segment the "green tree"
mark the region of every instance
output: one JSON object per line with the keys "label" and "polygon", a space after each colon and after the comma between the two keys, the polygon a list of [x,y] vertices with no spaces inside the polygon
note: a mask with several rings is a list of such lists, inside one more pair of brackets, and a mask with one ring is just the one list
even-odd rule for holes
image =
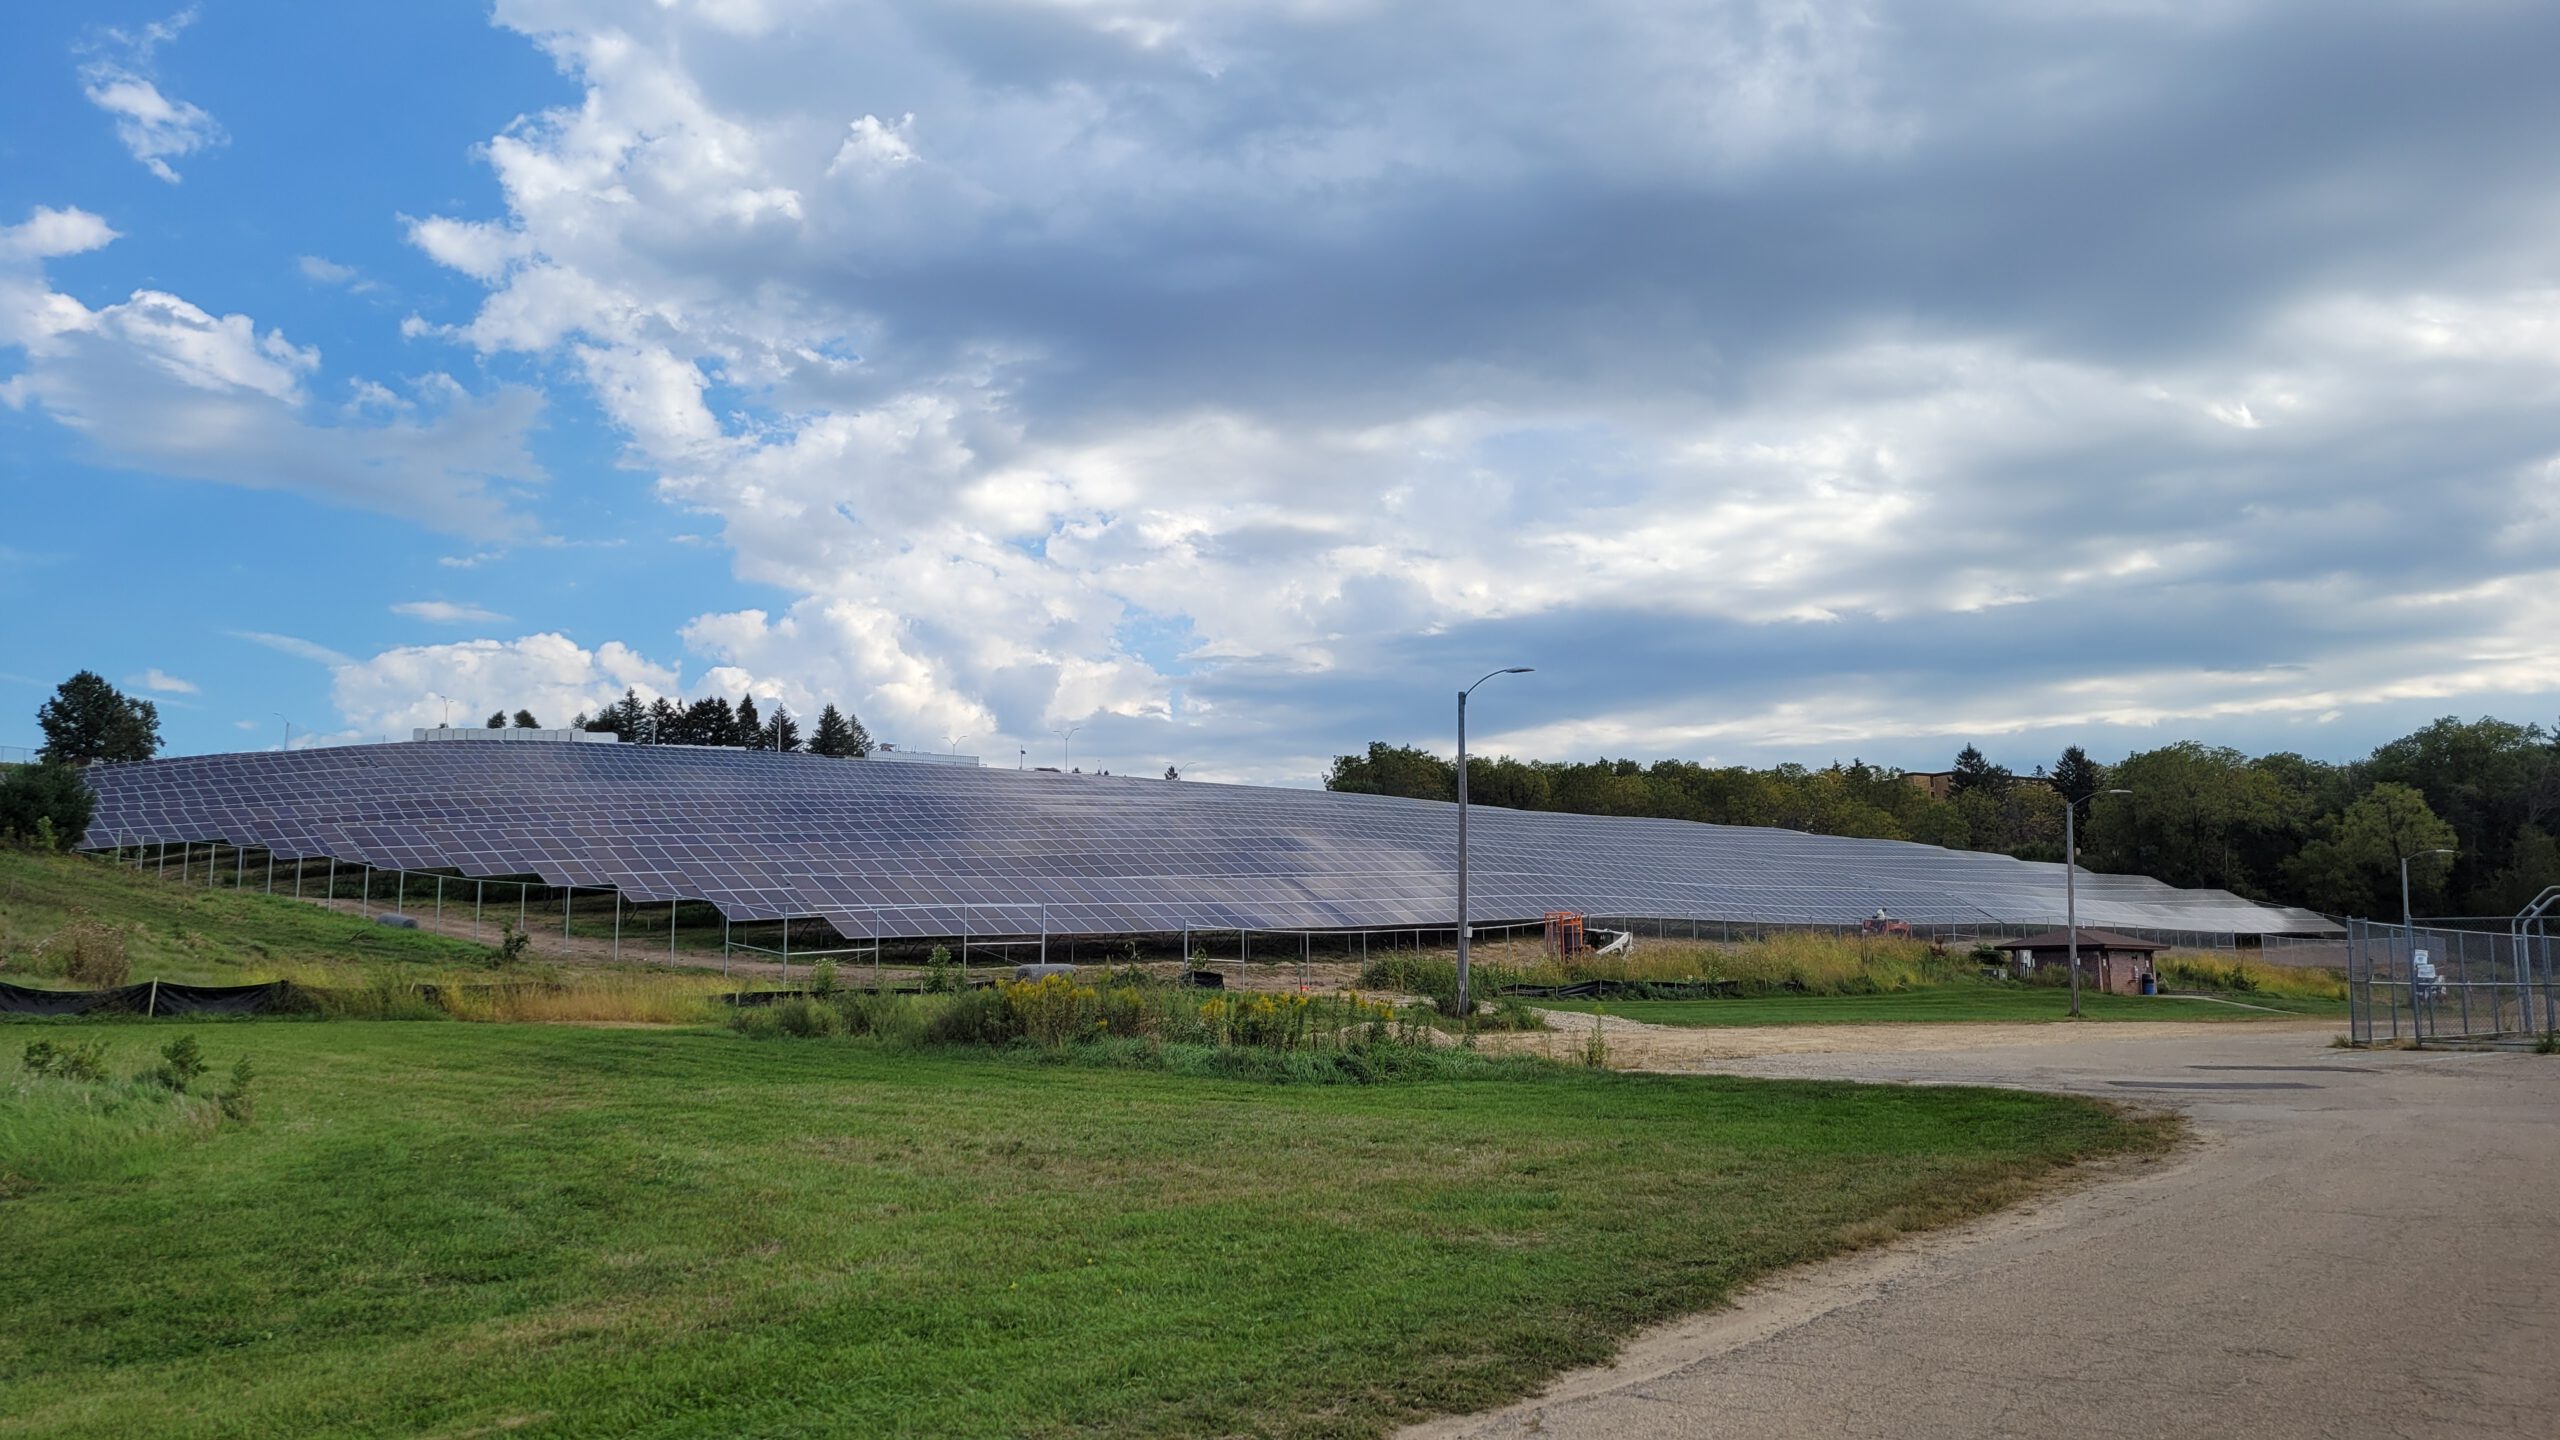
{"label": "green tree", "polygon": [[742,697],[734,709],[731,734],[725,743],[741,748],[750,749],[762,748],[766,740],[763,722],[751,694]]}
{"label": "green tree", "polygon": [[2008,787],[2012,779],[2008,771],[1992,764],[1975,745],[1968,743],[1955,758],[1949,784],[1950,796],[1959,798],[1974,790],[2002,791]]}
{"label": "green tree", "polygon": [[521,729],[537,729],[541,728],[534,714],[528,709],[519,708],[512,717],[513,727]]}
{"label": "green tree", "polygon": [[1390,745],[1373,741],[1362,756],[1337,756],[1326,780],[1326,789],[1340,792],[1378,794],[1437,800],[1455,800],[1455,763],[1415,747]]}
{"label": "green tree", "polygon": [[2092,760],[2081,746],[2072,745],[2065,748],[2055,763],[2050,777],[2054,791],[2071,803],[2083,802],[2106,785],[2104,768]]}
{"label": "green tree", "polygon": [[801,733],[796,720],[778,701],[773,716],[765,727],[765,738],[761,747],[779,753],[795,753],[801,746]]}
{"label": "green tree", "polygon": [[78,846],[88,827],[95,799],[73,765],[49,761],[41,764],[11,767],[0,778],[0,837],[14,838],[22,842],[44,839],[64,847]]}
{"label": "green tree", "polygon": [[[504,729],[508,720],[502,710],[491,714],[485,723],[485,729]],[[581,716],[581,721],[585,718]]]}
{"label": "green tree", "polygon": [[810,753],[831,758],[846,758],[848,754],[849,728],[842,714],[832,702],[823,705],[809,742]]}
{"label": "green tree", "polygon": [[650,743],[677,743],[675,737],[682,728],[682,712],[668,697],[660,696],[651,702],[644,720],[644,737]]}
{"label": "green tree", "polygon": [[100,676],[84,669],[60,685],[54,696],[40,705],[36,716],[44,737],[41,758],[69,765],[150,760],[162,745],[156,704],[124,695]]}

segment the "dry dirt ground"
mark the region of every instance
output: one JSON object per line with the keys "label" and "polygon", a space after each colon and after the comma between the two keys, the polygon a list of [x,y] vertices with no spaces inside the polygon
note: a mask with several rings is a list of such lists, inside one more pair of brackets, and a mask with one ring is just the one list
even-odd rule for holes
{"label": "dry dirt ground", "polygon": [[2173,1107],[2191,1117],[2195,1142],[2163,1161],[2106,1171],[2054,1196],[1975,1224],[1778,1278],[1725,1309],[1639,1338],[1611,1368],[1574,1374],[1531,1403],[1409,1431],[1419,1437],[2394,1436],[2548,1437],[2560,1432],[2560,1056],[2349,1051],[2329,1047],[2335,1024],[1927,1025],[1669,1032],[1621,1021],[1611,1032],[1611,1061],[1659,1069],[1890,1082],[2007,1085]]}

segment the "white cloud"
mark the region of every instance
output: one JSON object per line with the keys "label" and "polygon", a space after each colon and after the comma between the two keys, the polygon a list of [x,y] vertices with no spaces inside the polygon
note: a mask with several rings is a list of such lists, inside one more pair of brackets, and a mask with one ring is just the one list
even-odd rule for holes
{"label": "white cloud", "polygon": [[302,638],[280,633],[236,630],[227,632],[231,637],[249,642],[299,658],[331,666],[341,666],[353,663],[351,657],[333,649]]}
{"label": "white cloud", "polygon": [[182,694],[191,695],[200,693],[200,687],[192,682],[169,674],[154,666],[135,676],[128,677],[124,683],[128,686],[141,688],[164,694]]}
{"label": "white cloud", "polygon": [[0,227],[0,259],[39,259],[76,254],[104,247],[119,236],[101,217],[76,208],[58,209],[38,205],[28,220],[14,226]]}
{"label": "white cloud", "polygon": [[340,288],[359,294],[377,293],[383,288],[380,284],[366,277],[355,267],[334,262],[319,256],[308,254],[297,257],[296,266],[299,273],[314,284]]}
{"label": "white cloud", "polygon": [[170,97],[159,88],[154,71],[154,52],[193,22],[196,13],[190,9],[132,32],[106,29],[92,48],[97,56],[80,67],[80,76],[88,101],[115,118],[117,136],[131,155],[159,178],[174,185],[181,178],[168,162],[226,142],[227,136],[212,115],[192,103]]}
{"label": "white cloud", "polygon": [[[1532,656],[1579,679],[1511,701],[1541,744],[1679,747],[2260,714],[2275,691],[2305,706],[2544,684],[2539,649],[2482,603],[2358,630],[2420,567],[2519,582],[2550,574],[2547,459],[2560,449],[2545,163],[2525,144],[2483,148],[2459,120],[2359,149],[2357,126],[2283,126],[2302,186],[2217,191],[2227,167],[2162,147],[2354,91],[2251,84],[2291,45],[2300,7],[2240,7],[2208,24],[2138,6],[2113,19],[2106,84],[2088,84],[2075,27],[1958,6],[1881,27],[1855,8],[1743,6],[1665,11],[1150,3],[1016,8],[996,27],[890,5],[834,16],[784,3],[643,11],[586,0],[507,0],[497,17],[540,43],[584,93],[491,139],[503,213],[410,221],[412,244],[488,290],[473,315],[416,331],[570,366],[671,504],[700,515],[777,605],[698,615],[683,633],[714,679],[855,705],[878,734],[1034,737],[1091,717],[1105,743],[1207,752],[1199,773],[1303,773],[1321,745],[1429,733],[1396,696],[1421,675]],[[2086,190],[2094,154],[2176,180],[2130,213]],[[2397,65],[2386,26],[2342,39],[2323,64]],[[2070,687],[2097,675],[2151,696],[2095,704]],[[2235,79],[2200,117],[2198,75]]]}
{"label": "white cloud", "polygon": [[503,623],[508,617],[475,604],[432,600],[395,603],[390,608],[395,613],[437,624],[460,624]]}
{"label": "white cloud", "polygon": [[[0,399],[17,409],[35,405],[88,440],[97,458],[110,465],[262,489],[282,489],[396,515],[446,533],[491,540],[532,538],[533,528],[501,488],[535,484],[543,477],[525,442],[542,404],[538,393],[510,386],[476,397],[440,374],[414,382],[415,399],[365,406],[332,422],[315,413],[306,382],[319,370],[321,354],[239,313],[216,315],[178,295],[146,288],[96,310],[49,287],[39,260],[103,245],[115,235],[98,217],[74,210],[38,209],[27,222],[0,231],[0,345],[23,349],[26,367],[0,384]],[[357,381],[357,395],[390,396],[384,386]]]}
{"label": "white cloud", "polygon": [[655,664],[627,646],[611,642],[589,650],[554,632],[507,641],[484,639],[391,649],[361,661],[341,659],[333,675],[332,700],[353,729],[365,733],[388,733],[443,723],[448,706],[439,696],[450,696],[455,723],[477,723],[489,712],[530,708],[545,725],[564,726],[578,712],[592,713],[633,688],[645,699],[676,693],[677,670]]}

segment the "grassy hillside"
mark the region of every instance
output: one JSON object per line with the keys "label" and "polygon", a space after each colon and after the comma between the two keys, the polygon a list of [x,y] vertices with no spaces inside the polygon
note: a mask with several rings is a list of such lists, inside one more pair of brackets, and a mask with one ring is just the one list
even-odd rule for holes
{"label": "grassy hillside", "polygon": [[[1413,1418],[1514,1399],[1563,1368],[1597,1361],[1635,1327],[1715,1304],[1757,1274],[2011,1201],[2072,1159],[2157,1148],[2170,1132],[2086,1100],[1978,1090],[1777,1083],[1511,1066],[1490,1079],[1363,1086],[1260,1085],[979,1054],[753,1040],[715,1031],[336,1022],[197,1025],[213,1075],[252,1051],[258,1075],[253,1123],[155,1122],[54,1093],[76,1082],[1,1073],[0,1215],[12,1252],[0,1281],[0,1436],[523,1435],[1369,1436]],[[143,1066],[179,1025],[2,1025],[10,1037],[103,1042],[111,1076]]]}
{"label": "grassy hillside", "polygon": [[0,848],[0,979],[55,984],[61,961],[42,947],[78,919],[109,928],[123,943],[134,977],[220,984],[393,970],[427,979],[442,971],[482,971],[488,962],[489,946],[382,926],[307,903],[245,891],[185,886],[85,857]]}

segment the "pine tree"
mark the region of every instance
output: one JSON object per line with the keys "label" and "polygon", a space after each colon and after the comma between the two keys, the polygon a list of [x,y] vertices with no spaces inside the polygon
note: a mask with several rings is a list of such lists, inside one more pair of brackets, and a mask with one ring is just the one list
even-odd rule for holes
{"label": "pine tree", "polygon": [[639,737],[646,709],[639,700],[634,689],[627,688],[623,698],[610,707],[602,718],[602,728],[610,730],[624,743],[635,743]]}
{"label": "pine tree", "polygon": [[843,754],[850,758],[863,758],[868,756],[873,748],[873,741],[866,728],[856,715],[848,711],[844,716],[847,732]]}
{"label": "pine tree", "polygon": [[648,743],[664,744],[677,743],[676,738],[682,728],[682,714],[667,696],[660,696],[652,702],[647,712],[644,729]]}
{"label": "pine tree", "polygon": [[847,758],[849,754],[850,728],[842,714],[831,701],[822,707],[808,747],[811,754],[832,758]]}
{"label": "pine tree", "polygon": [[727,743],[741,748],[752,749],[761,748],[765,741],[762,719],[757,710],[753,698],[750,694],[742,697],[735,708],[731,734]]}
{"label": "pine tree", "polygon": [[526,729],[537,729],[541,728],[537,719],[529,709],[519,709],[513,715],[513,724],[515,728]]}
{"label": "pine tree", "polygon": [[2105,769],[2092,760],[2081,746],[2073,745],[2065,749],[2054,765],[2051,777],[2054,789],[2070,802],[2080,802],[2095,794],[2104,785]]}
{"label": "pine tree", "polygon": [[126,696],[94,672],[83,670],[61,684],[53,697],[38,707],[37,719],[44,736],[40,759],[69,765],[150,760],[162,744],[155,703]]}
{"label": "pine tree", "polygon": [[688,708],[688,743],[709,746],[727,746],[733,743],[735,722],[731,707],[725,698],[714,696],[698,702]]}
{"label": "pine tree", "polygon": [[[492,713],[484,724],[486,729],[501,729],[506,727],[506,715],[501,711]],[[579,718],[583,721],[583,715]]]}
{"label": "pine tree", "polygon": [[1969,743],[1956,756],[1950,781],[1950,795],[1957,798],[1977,789],[1996,794],[2006,789],[2012,777],[2004,770],[1991,764],[1977,747]]}
{"label": "pine tree", "polygon": [[765,730],[765,747],[777,753],[793,753],[801,748],[801,735],[798,723],[778,701],[774,713]]}

